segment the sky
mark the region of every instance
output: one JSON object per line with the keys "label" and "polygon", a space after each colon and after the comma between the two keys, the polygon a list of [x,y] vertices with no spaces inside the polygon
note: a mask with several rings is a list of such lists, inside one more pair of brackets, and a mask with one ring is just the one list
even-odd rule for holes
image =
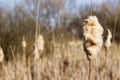
{"label": "sky", "polygon": [[[72,4],[70,3],[70,0],[66,0],[66,2],[68,2],[68,5],[65,6],[64,10],[69,12],[70,11],[70,13],[77,14],[80,12],[80,9],[82,5],[83,7],[87,5],[90,5],[91,4],[91,0],[73,0],[76,1],[73,6],[72,6]],[[23,4],[24,2],[23,2],[24,0],[0,0],[0,7],[2,7],[4,10],[6,10],[6,11],[10,11],[14,9],[14,6],[15,6],[16,2],[17,4]],[[100,4],[107,0],[92,0],[94,6],[94,4]],[[73,8],[70,8],[70,7],[73,7]],[[69,6],[70,4],[71,6]],[[68,6],[69,6],[69,7]]]}
{"label": "sky", "polygon": [[[79,10],[81,9],[78,9],[82,6],[90,5],[91,4],[91,0],[74,0],[77,2],[74,2],[73,7],[74,5],[73,9],[70,8],[72,5],[70,1],[68,0],[66,0],[65,11],[69,11],[67,12],[71,11],[69,12],[72,13],[76,15],[79,14]],[[24,0],[0,0],[0,7],[2,7],[6,10],[10,10],[14,9],[15,4],[17,3],[18,4],[23,3]],[[106,0],[92,0],[93,4],[100,4]],[[51,18],[50,21],[51,26],[55,26],[55,19],[53,18]],[[71,5],[71,6],[70,7],[70,5]],[[69,7],[68,8],[68,6],[69,6]]]}
{"label": "sky", "polygon": [[[0,6],[4,7],[8,8],[6,7],[12,7],[10,8],[14,7],[15,3],[21,2],[23,0],[0,0]],[[90,5],[91,0],[76,0],[76,4],[77,6],[82,5]],[[105,1],[106,0],[92,0],[93,4],[99,4]]]}
{"label": "sky", "polygon": [[16,4],[15,3],[19,2],[19,0],[0,0],[0,6],[7,7],[12,7]]}
{"label": "sky", "polygon": [[[91,1],[91,0],[77,0],[77,3],[80,5],[87,5],[85,4],[90,5]],[[105,1],[106,0],[92,0],[93,3],[94,4],[99,4]]]}
{"label": "sky", "polygon": [[16,3],[17,3],[21,0],[0,0],[0,7],[1,7],[6,10],[8,11],[13,9]]}

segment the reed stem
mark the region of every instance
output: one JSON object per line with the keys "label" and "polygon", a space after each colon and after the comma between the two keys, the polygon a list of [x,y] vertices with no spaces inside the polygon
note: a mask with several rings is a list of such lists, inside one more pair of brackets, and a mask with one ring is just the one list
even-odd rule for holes
{"label": "reed stem", "polygon": [[88,80],[91,80],[91,60],[89,60],[89,69]]}

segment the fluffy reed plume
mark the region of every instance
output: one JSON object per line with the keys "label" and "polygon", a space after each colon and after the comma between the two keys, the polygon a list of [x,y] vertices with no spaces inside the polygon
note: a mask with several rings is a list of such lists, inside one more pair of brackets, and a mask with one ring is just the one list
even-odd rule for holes
{"label": "fluffy reed plume", "polygon": [[43,39],[42,35],[39,35],[37,38],[34,49],[34,58],[35,60],[39,59],[40,53],[42,53],[44,50],[44,37]]}
{"label": "fluffy reed plume", "polygon": [[34,60],[38,60],[39,58],[39,56],[37,44],[35,44],[34,55]]}
{"label": "fluffy reed plume", "polygon": [[26,45],[25,37],[23,37],[22,40],[22,48],[26,48],[27,44]]}
{"label": "fluffy reed plume", "polygon": [[103,40],[102,35],[104,30],[100,24],[96,16],[89,16],[88,18],[84,20],[84,24],[83,28],[84,34],[83,33],[84,38],[84,42],[83,47],[84,45],[84,50],[86,53],[88,60],[90,60],[94,58],[95,58],[102,48],[103,42]]}
{"label": "fluffy reed plume", "polygon": [[[23,35],[22,42],[21,43],[22,43],[22,50],[23,50],[23,55],[25,56],[26,48],[27,45],[25,38]],[[25,58],[25,57],[24,57]],[[25,59],[24,59],[25,60]]]}
{"label": "fluffy reed plume", "polygon": [[83,44],[84,50],[86,53],[89,63],[89,71],[88,80],[90,80],[91,74],[91,60],[95,59],[97,56],[97,55],[100,51],[102,49],[103,41],[102,35],[104,30],[100,24],[96,16],[89,16],[88,18],[84,20],[83,32],[85,33],[83,35],[84,39],[84,43]]}
{"label": "fluffy reed plume", "polygon": [[111,33],[109,29],[107,29],[107,34],[108,32],[107,36],[106,41],[105,39],[104,45],[107,51],[108,49],[111,45],[112,34]]}
{"label": "fluffy reed plume", "polygon": [[2,62],[4,58],[4,55],[3,50],[0,45],[0,62]]}
{"label": "fluffy reed plume", "polygon": [[37,39],[37,46],[40,53],[42,53],[44,49],[44,38],[41,36],[43,35],[39,35]]}
{"label": "fluffy reed plume", "polygon": [[[107,62],[107,58],[108,50],[111,45],[111,44],[112,35],[109,29],[105,29],[104,32],[103,37],[104,37],[103,41],[104,41],[103,47],[105,48],[106,53],[104,57],[105,62],[105,66]],[[105,35],[105,33],[106,33],[106,34]]]}

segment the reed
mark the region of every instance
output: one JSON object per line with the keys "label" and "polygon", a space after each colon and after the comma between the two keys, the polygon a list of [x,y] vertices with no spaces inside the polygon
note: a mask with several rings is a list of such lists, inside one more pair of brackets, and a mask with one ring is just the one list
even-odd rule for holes
{"label": "reed", "polygon": [[91,70],[91,63],[92,65],[91,61],[97,57],[99,56],[97,56],[101,49],[102,49],[103,41],[102,35],[104,30],[103,29],[99,22],[97,17],[95,16],[89,16],[88,18],[84,20],[83,33],[84,31],[83,35],[84,39],[84,43],[83,44],[84,50],[87,56],[87,58],[89,62],[89,74],[88,79],[90,80]]}
{"label": "reed", "polygon": [[4,55],[2,47],[0,45],[0,61],[1,63],[4,59]]}

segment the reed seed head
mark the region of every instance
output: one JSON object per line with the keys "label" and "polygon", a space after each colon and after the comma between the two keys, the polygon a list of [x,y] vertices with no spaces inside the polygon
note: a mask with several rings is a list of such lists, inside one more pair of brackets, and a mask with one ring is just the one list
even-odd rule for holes
{"label": "reed seed head", "polygon": [[22,42],[22,47],[25,48],[26,48],[27,44],[26,45],[25,37],[23,37]]}
{"label": "reed seed head", "polygon": [[97,55],[100,51],[102,49],[103,41],[102,35],[104,30],[100,23],[99,22],[96,16],[89,16],[88,18],[84,20],[83,33],[84,31],[83,35],[84,39],[84,45],[83,43],[84,49],[85,53],[86,52],[88,59],[89,60],[90,60],[95,57],[97,56]]}
{"label": "reed seed head", "polygon": [[42,35],[39,35],[37,39],[37,46],[39,51],[43,52],[44,48],[44,39]]}
{"label": "reed seed head", "polygon": [[35,43],[34,55],[34,60],[40,59],[39,58],[38,48],[36,44]]}
{"label": "reed seed head", "polygon": [[107,29],[108,34],[107,37],[106,41],[105,42],[105,47],[108,48],[112,45],[111,44],[112,35],[109,29]]}
{"label": "reed seed head", "polygon": [[4,55],[3,50],[0,45],[0,61],[1,63],[4,59]]}

